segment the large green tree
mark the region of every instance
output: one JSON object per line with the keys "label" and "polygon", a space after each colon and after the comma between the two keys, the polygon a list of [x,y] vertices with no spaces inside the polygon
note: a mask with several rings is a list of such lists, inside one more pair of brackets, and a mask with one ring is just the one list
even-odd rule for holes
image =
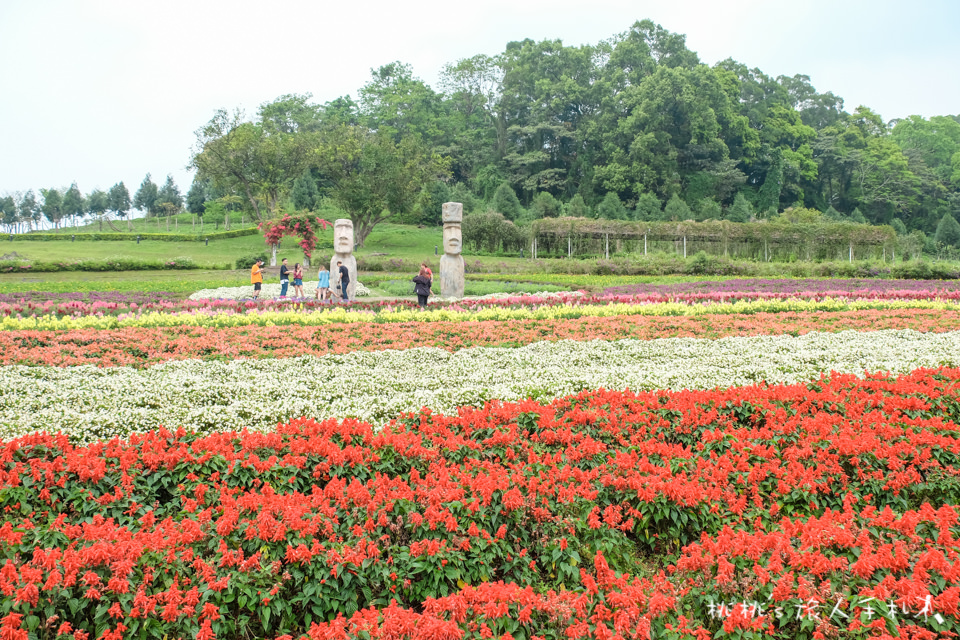
{"label": "large green tree", "polygon": [[236,192],[244,194],[257,220],[275,216],[282,199],[289,194],[295,181],[314,163],[318,142],[317,133],[311,130],[302,130],[296,119],[304,114],[294,108],[292,115],[282,116],[300,102],[283,97],[284,108],[275,108],[275,102],[262,105],[260,109],[260,120],[256,122],[247,121],[240,110],[231,115],[220,109],[207,124],[196,132],[197,141],[191,163],[197,170],[200,178],[209,180],[215,188],[226,193]]}
{"label": "large green tree", "polygon": [[159,190],[156,184],[152,180],[148,172],[134,196],[133,202],[133,206],[139,210],[144,212],[146,216],[156,212],[155,205],[156,204]]}
{"label": "large green tree", "polygon": [[327,194],[353,221],[357,244],[362,245],[376,225],[395,216],[402,216],[412,211],[424,186],[447,175],[447,162],[424,146],[417,137],[409,136],[396,142],[392,135],[374,131],[362,126],[345,125],[325,133],[318,148],[317,161],[320,172],[328,185]]}
{"label": "large green tree", "polygon": [[86,211],[86,205],[84,197],[78,187],[76,182],[73,182],[63,195],[62,204],[62,212],[64,216],[71,217],[75,227],[78,218],[82,218]]}

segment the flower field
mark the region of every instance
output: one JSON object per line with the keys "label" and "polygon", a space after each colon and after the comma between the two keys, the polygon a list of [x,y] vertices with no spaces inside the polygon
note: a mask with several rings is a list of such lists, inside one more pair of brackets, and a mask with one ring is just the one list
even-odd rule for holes
{"label": "flower field", "polygon": [[403,302],[358,303],[344,308],[276,301],[166,299],[156,293],[0,296],[0,640],[370,639],[783,638],[960,637],[960,288],[950,281],[740,281],[630,286],[603,294],[524,295],[457,301],[420,311]]}

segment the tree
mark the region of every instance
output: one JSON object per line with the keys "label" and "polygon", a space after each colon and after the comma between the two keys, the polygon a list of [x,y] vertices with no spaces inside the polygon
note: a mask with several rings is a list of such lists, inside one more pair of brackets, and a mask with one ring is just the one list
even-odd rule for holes
{"label": "tree", "polygon": [[436,226],[441,224],[442,205],[453,200],[450,188],[444,181],[437,180],[425,185],[420,194],[413,212],[416,223],[420,224]]}
{"label": "tree", "polygon": [[363,127],[345,125],[325,133],[317,153],[319,171],[329,186],[328,195],[353,220],[357,243],[361,246],[375,226],[393,216],[402,216],[412,210],[424,185],[447,176],[447,162],[424,147],[418,139],[409,137],[396,142],[389,136]]}
{"label": "tree", "polygon": [[105,213],[109,208],[109,199],[107,193],[99,189],[95,189],[86,197],[86,212],[93,216],[98,220],[99,226],[99,231],[103,232],[103,217]]}
{"label": "tree", "polygon": [[41,189],[41,194],[44,199],[42,207],[42,212],[49,222],[58,228],[63,216],[62,195],[57,188],[51,188],[45,190]]}
{"label": "tree", "polygon": [[127,218],[128,230],[130,229],[130,221],[128,217],[128,212],[131,207],[131,201],[129,192],[124,183],[122,181],[112,186],[108,193],[108,208],[115,213],[118,217]]}
{"label": "tree", "polygon": [[754,213],[753,207],[742,193],[738,193],[735,198],[733,203],[728,209],[726,213],[726,219],[733,222],[748,222],[753,217]]}
{"label": "tree", "polygon": [[700,202],[697,213],[696,219],[700,221],[709,220],[719,220],[722,216],[722,208],[720,204],[714,200],[709,198],[705,198]]}
{"label": "tree", "polygon": [[562,208],[561,204],[553,195],[548,192],[540,192],[534,198],[531,204],[530,211],[533,218],[550,218],[559,216]]}
{"label": "tree", "polygon": [[960,247],[960,225],[952,215],[948,213],[943,216],[938,225],[934,238],[937,243],[952,247]]}
{"label": "tree", "polygon": [[564,208],[564,212],[565,216],[583,218],[589,217],[590,213],[582,196],[577,192]]}
{"label": "tree", "polygon": [[18,205],[20,221],[26,224],[29,230],[35,224],[40,224],[41,208],[37,201],[33,190],[29,190],[22,195]]}
{"label": "tree", "polygon": [[832,206],[830,206],[824,213],[824,217],[828,220],[838,222],[847,221],[848,219],[845,215]]}
{"label": "tree", "polygon": [[204,212],[204,203],[208,200],[213,198],[208,197],[206,181],[198,179],[195,176],[190,188],[187,193],[186,198],[186,207],[189,212],[193,214],[202,216]]}
{"label": "tree", "polygon": [[18,220],[18,211],[16,201],[12,195],[8,195],[0,198],[0,221],[12,232]]}
{"label": "tree", "polygon": [[907,235],[908,231],[904,223],[899,218],[895,218],[891,221],[891,225],[894,229],[897,235],[902,237]]}
{"label": "tree", "polygon": [[636,220],[645,221],[651,221],[660,219],[662,210],[662,205],[659,199],[653,193],[645,192],[639,196],[634,212],[634,216]]}
{"label": "tree", "polygon": [[158,186],[152,181],[150,173],[147,173],[134,197],[133,202],[133,206],[139,210],[143,211],[146,216],[156,212],[155,206],[158,196]]}
{"label": "tree", "polygon": [[299,210],[315,211],[319,200],[320,196],[317,186],[317,181],[312,172],[308,170],[295,181],[292,187],[291,194],[291,200],[294,207]]}
{"label": "tree", "polygon": [[603,199],[597,206],[596,213],[599,218],[615,220],[622,220],[627,218],[627,214],[626,209],[617,194],[612,191],[608,191],[605,195]]}
{"label": "tree", "polygon": [[171,215],[175,215],[181,211],[183,206],[183,198],[171,175],[168,175],[164,186],[159,189],[155,203],[155,207],[165,213],[167,231],[169,231],[169,219]]}
{"label": "tree", "polygon": [[861,212],[859,208],[855,208],[850,215],[850,220],[855,223],[860,224],[867,224],[867,221]]}
{"label": "tree", "polygon": [[295,182],[314,163],[318,144],[317,133],[300,129],[288,131],[289,119],[277,116],[269,103],[260,107],[261,122],[245,121],[242,112],[238,111],[231,116],[224,110],[219,110],[207,124],[196,132],[197,142],[190,165],[197,169],[199,178],[210,180],[214,187],[225,192],[239,192],[245,195],[258,221],[275,215],[281,199],[287,195]]}
{"label": "tree", "polygon": [[691,219],[692,213],[688,205],[675,193],[667,203],[663,212],[663,219],[670,221],[682,221]]}
{"label": "tree", "polygon": [[85,199],[74,181],[63,196],[62,205],[63,215],[73,217],[74,225],[76,227],[78,217],[83,217],[86,210]]}
{"label": "tree", "polygon": [[515,192],[509,182],[505,181],[500,184],[495,193],[491,202],[491,206],[494,211],[502,214],[508,220],[516,220],[522,215],[522,208],[519,200]]}

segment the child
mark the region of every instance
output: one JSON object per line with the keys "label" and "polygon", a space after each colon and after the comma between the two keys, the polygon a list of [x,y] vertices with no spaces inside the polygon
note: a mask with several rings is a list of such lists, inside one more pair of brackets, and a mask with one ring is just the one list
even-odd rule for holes
{"label": "child", "polygon": [[325,303],[329,297],[330,291],[330,274],[325,264],[321,263],[318,275],[318,283],[315,295],[315,299],[318,299]]}

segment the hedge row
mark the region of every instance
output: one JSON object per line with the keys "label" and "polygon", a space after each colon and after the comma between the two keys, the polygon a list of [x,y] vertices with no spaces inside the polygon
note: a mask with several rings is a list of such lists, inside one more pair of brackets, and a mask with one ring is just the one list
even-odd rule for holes
{"label": "hedge row", "polygon": [[261,232],[255,227],[203,234],[142,233],[112,232],[67,234],[68,233],[37,233],[13,234],[5,240],[14,242],[23,241],[61,241],[74,239],[78,241],[136,241],[137,236],[142,240],[174,242],[202,242],[208,239],[212,240],[225,239],[259,234]]}
{"label": "hedge row", "polygon": [[233,268],[230,263],[195,263],[191,257],[179,257],[168,260],[146,260],[122,257],[103,260],[89,260],[66,262],[57,262],[37,261],[30,263],[13,260],[6,260],[0,261],[0,273],[60,272],[67,271],[102,272],[113,271],[181,270],[202,269],[225,270]]}

